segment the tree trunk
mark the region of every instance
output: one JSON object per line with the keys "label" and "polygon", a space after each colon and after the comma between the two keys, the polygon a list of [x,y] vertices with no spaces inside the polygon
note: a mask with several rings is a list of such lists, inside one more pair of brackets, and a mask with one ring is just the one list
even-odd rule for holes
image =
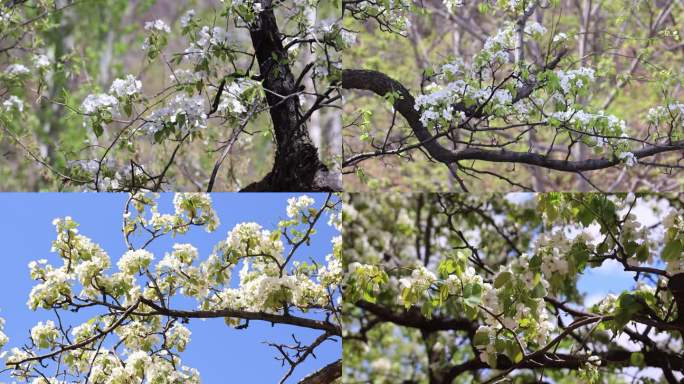
{"label": "tree trunk", "polygon": [[289,65],[287,53],[283,46],[275,15],[272,6],[272,0],[262,0],[263,9],[250,29],[250,35],[259,65],[274,130],[276,143],[276,152],[272,171],[261,180],[245,187],[242,191],[331,191],[337,189],[330,181],[330,174],[327,168],[319,159],[317,149],[311,141],[305,122],[301,120],[300,103],[294,78]]}

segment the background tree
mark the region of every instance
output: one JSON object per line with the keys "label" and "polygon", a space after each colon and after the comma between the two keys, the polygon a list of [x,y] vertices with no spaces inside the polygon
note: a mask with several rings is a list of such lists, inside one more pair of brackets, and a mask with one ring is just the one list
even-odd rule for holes
{"label": "background tree", "polygon": [[[679,383],[684,375],[684,358],[682,354],[681,281],[684,276],[684,200],[677,195],[546,194],[493,195],[480,197],[465,195],[399,195],[376,196],[352,195],[345,200],[343,262],[348,275],[344,287],[344,383],[490,383],[503,381],[517,383],[601,383],[656,382],[648,377],[660,377],[660,382]],[[616,295],[610,294],[589,303],[578,287],[580,276],[601,265],[610,265],[633,276],[634,286]]]}
{"label": "background tree", "polygon": [[339,52],[344,46],[337,23],[340,9],[326,1],[288,1],[254,0],[208,1],[33,0],[9,2],[0,6],[0,87],[3,154],[7,160],[0,170],[6,176],[0,186],[4,190],[70,189],[121,190],[242,190],[261,191],[340,190],[339,155],[339,95],[333,83],[339,78]]}
{"label": "background tree", "polygon": [[684,8],[679,1],[524,0],[520,1],[405,0],[389,2],[377,0],[343,0],[345,27],[358,33],[357,43],[346,53],[341,87],[354,91],[346,94],[343,168],[350,189],[383,188],[442,190],[475,190],[481,188],[528,190],[624,191],[638,189],[664,191],[682,189],[682,127],[680,18]]}
{"label": "background tree", "polygon": [[[181,356],[189,344],[191,334],[188,324],[199,319],[223,319],[227,325],[249,333],[253,322],[266,322],[276,326],[288,325],[295,328],[291,343],[269,342],[284,367],[281,383],[293,382],[293,373],[316,356],[322,345],[338,342],[341,335],[338,285],[341,279],[341,237],[335,237],[323,264],[303,256],[317,231],[327,221],[338,230],[340,225],[339,200],[330,194],[317,204],[308,196],[294,197],[288,200],[287,217],[269,230],[254,222],[239,223],[229,231],[225,239],[217,244],[209,256],[202,260],[196,247],[188,243],[175,243],[163,257],[156,257],[149,248],[163,237],[181,237],[197,226],[213,232],[220,223],[208,194],[176,194],[173,200],[175,212],[168,214],[159,211],[155,195],[135,194],[128,198],[123,211],[122,238],[127,250],[115,263],[102,247],[78,231],[78,225],[70,216],[53,220],[58,235],[52,245],[59,259],[56,264],[44,259],[29,263],[31,278],[36,281],[26,305],[33,310],[43,309],[54,313],[53,317],[32,327],[28,343],[19,348],[16,339],[9,353],[3,353],[7,369],[17,381],[39,383],[73,382],[112,383],[146,382],[155,383],[200,383],[200,372],[181,363]],[[333,382],[341,376],[341,361],[319,361],[319,369],[302,379],[303,383]]]}

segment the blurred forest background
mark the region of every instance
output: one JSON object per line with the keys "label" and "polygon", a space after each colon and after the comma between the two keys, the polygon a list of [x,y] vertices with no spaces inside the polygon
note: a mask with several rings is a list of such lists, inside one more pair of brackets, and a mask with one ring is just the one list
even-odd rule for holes
{"label": "blurred forest background", "polygon": [[[0,190],[79,190],[83,187],[68,183],[58,173],[71,163],[99,157],[116,132],[105,130],[103,136],[96,138],[92,131],[84,127],[83,117],[73,112],[69,106],[78,106],[88,94],[107,91],[114,79],[132,74],[142,81],[144,94],[153,95],[172,84],[170,67],[161,60],[149,61],[142,47],[146,34],[144,23],[160,19],[171,27],[167,48],[162,55],[163,60],[170,60],[171,53],[182,52],[189,42],[182,36],[178,20],[191,8],[204,24],[220,25],[227,29],[229,40],[247,52],[253,52],[248,31],[224,20],[219,12],[226,6],[218,0],[181,1],[177,0],[86,0],[78,1],[54,0],[54,9],[65,7],[61,11],[26,19],[27,33],[24,39],[16,39],[17,30],[0,30],[0,71],[11,63],[30,61],[31,47],[44,46],[51,65],[43,82],[33,72],[23,92],[23,100],[33,100],[33,106],[26,105],[22,118],[5,121],[10,132],[0,130]],[[267,113],[262,113],[249,124],[220,169],[213,191],[233,191],[262,178],[271,170],[275,150],[272,135],[272,124]],[[224,122],[210,122],[201,140],[195,140],[182,146],[167,174],[165,189],[184,190],[203,190],[224,144],[228,141],[233,127],[226,127]],[[307,124],[322,161],[332,169],[338,168],[341,124],[339,109],[329,108],[314,112]],[[123,142],[108,160],[116,163],[117,167],[125,169],[131,160],[149,167],[151,173],[161,171],[176,146],[168,142],[159,144],[137,140],[134,152]],[[305,64],[314,60],[310,51],[304,48],[290,52],[293,56],[293,71],[297,75]],[[318,7],[315,17],[319,20],[337,17],[340,13],[332,2]],[[280,30],[288,30],[289,20],[279,17]],[[20,41],[25,48],[8,50],[15,41]],[[314,101],[302,97],[303,108]],[[9,90],[2,89],[5,98]]]}
{"label": "blurred forest background", "polygon": [[[543,0],[528,22],[538,22],[549,30],[539,43],[532,41],[527,44],[526,53],[533,61],[542,62],[555,33],[566,33],[569,51],[557,67],[564,70],[585,66],[596,70],[596,81],[582,103],[625,120],[628,129],[641,138],[649,128],[645,118],[649,108],[665,104],[663,90],[668,89],[670,99],[681,100],[682,69],[684,64],[684,43],[681,39],[684,2],[673,0]],[[345,52],[343,67],[378,70],[401,82],[416,98],[429,81],[426,74],[433,73],[443,64],[459,57],[468,63],[472,56],[481,51],[488,36],[494,36],[507,18],[484,1],[417,0],[408,15],[409,25],[403,34],[387,31],[372,19],[361,21],[346,17],[346,27],[359,32],[357,44]],[[380,190],[390,189],[404,191],[416,190],[443,191],[461,190],[458,183],[444,164],[430,160],[420,148],[397,155],[370,158],[357,165],[343,167],[345,189],[349,191]],[[412,136],[411,130],[400,115],[393,116],[391,103],[369,92],[346,91],[343,136],[344,160],[355,154],[374,151],[371,141],[377,146],[381,145],[389,128],[394,123],[389,141]],[[606,191],[646,190],[658,191],[681,190],[684,183],[684,155],[680,152],[644,159],[639,166],[628,168],[621,165],[607,169],[587,173],[596,187]],[[594,189],[580,175],[553,171],[528,165],[463,161],[467,166],[480,171],[472,176],[462,176],[471,191],[508,191],[521,189],[487,172],[496,172],[518,183],[535,186],[538,191],[562,190],[585,191]],[[552,141],[553,131],[538,129],[529,138],[541,146]],[[577,158],[592,156],[587,147],[572,153]],[[646,166],[662,162],[676,165],[672,167]],[[445,4],[464,3],[450,11]],[[530,144],[523,141],[518,150],[526,151]]]}

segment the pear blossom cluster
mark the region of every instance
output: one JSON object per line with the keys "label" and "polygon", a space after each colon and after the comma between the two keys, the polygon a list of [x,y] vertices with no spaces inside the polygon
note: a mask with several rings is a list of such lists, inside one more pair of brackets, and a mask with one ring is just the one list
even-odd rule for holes
{"label": "pear blossom cluster", "polygon": [[167,33],[171,33],[170,28],[163,20],[159,19],[156,20],[148,22],[146,22],[144,26],[144,29],[150,31],[157,31]]}
{"label": "pear blossom cluster", "polygon": [[183,133],[192,132],[206,128],[207,120],[207,116],[205,111],[204,98],[200,96],[192,96],[185,94],[177,94],[161,108],[153,111],[149,117],[147,127],[147,133],[154,134],[170,127],[177,128]]}
{"label": "pear blossom cluster", "polygon": [[125,78],[121,79],[115,79],[112,83],[109,92],[111,94],[116,95],[116,97],[120,98],[133,96],[137,94],[141,91],[142,85],[141,81],[137,79],[132,75],[128,74]]}
{"label": "pear blossom cluster", "polygon": [[650,108],[647,115],[647,120],[651,123],[657,126],[664,123],[669,124],[674,121],[674,127],[678,126],[681,127],[684,123],[684,104],[680,103],[672,103],[672,104]]}
{"label": "pear blossom cluster", "polygon": [[43,54],[38,54],[33,57],[33,64],[35,68],[40,70],[41,69],[45,68],[51,65],[51,64],[50,60],[48,56]]}
{"label": "pear blossom cluster", "polygon": [[25,65],[16,63],[10,65],[6,67],[4,72],[9,76],[19,76],[28,74],[31,71]]}
{"label": "pear blossom cluster", "polygon": [[15,95],[12,95],[2,102],[2,105],[5,111],[9,112],[12,111],[23,112],[24,108],[24,104],[22,100]]}
{"label": "pear blossom cluster", "polygon": [[117,98],[108,94],[101,93],[97,94],[91,94],[86,97],[82,103],[81,107],[86,114],[93,114],[100,111],[113,112],[113,108],[117,106],[118,102]]}
{"label": "pear blossom cluster", "polygon": [[558,77],[560,87],[565,94],[578,91],[587,88],[589,84],[595,80],[595,72],[592,68],[580,67],[582,68],[567,71],[559,70],[555,72]]}
{"label": "pear blossom cluster", "polygon": [[293,197],[288,200],[287,213],[288,217],[292,218],[299,214],[300,212],[308,209],[314,203],[313,199],[306,195],[303,195],[299,197]]}
{"label": "pear blossom cluster", "polygon": [[404,304],[410,306],[412,302],[410,301],[406,301],[405,298],[412,297],[421,296],[428,291],[437,280],[437,276],[425,267],[421,265],[416,265],[410,276],[399,278],[399,286],[403,289],[402,300]]}
{"label": "pear blossom cluster", "polygon": [[[158,383],[199,383],[199,372],[183,365],[176,354],[184,351],[191,341],[192,332],[183,322],[149,314],[151,308],[140,303],[142,299],[158,302],[180,295],[196,299],[198,309],[207,310],[231,309],[261,313],[281,314],[285,311],[329,311],[339,305],[339,287],[344,277],[341,260],[342,239],[339,235],[332,239],[332,251],[321,264],[290,260],[286,252],[283,234],[286,230],[304,232],[301,227],[314,224],[308,218],[321,216],[313,198],[306,196],[295,197],[288,202],[285,212],[290,219],[281,221],[275,230],[263,228],[259,223],[237,223],[207,258],[202,258],[198,249],[190,243],[174,243],[159,261],[148,249],[135,247],[131,237],[139,227],[156,237],[167,233],[184,234],[190,225],[201,226],[213,231],[220,224],[209,195],[200,193],[177,193],[173,200],[173,214],[159,213],[156,194],[137,193],[131,195],[123,217],[123,230],[129,249],[119,257],[114,268],[108,254],[97,244],[79,232],[78,223],[71,217],[58,218],[53,221],[57,234],[51,250],[63,261],[61,266],[52,265],[46,258],[29,263],[30,277],[38,282],[32,290],[27,304],[32,311],[39,308],[62,310],[81,303],[115,302],[124,308],[137,304],[137,311],[125,321],[117,324],[117,314],[108,311],[70,329],[70,336],[52,320],[40,322],[30,330],[34,349],[56,349],[72,343],[87,343],[84,348],[64,351],[61,359],[69,373],[76,376],[89,374],[91,380],[109,383],[151,382]],[[108,331],[120,340],[121,350],[97,348],[98,339]],[[8,362],[21,362],[36,355],[32,349],[21,350],[16,348],[9,353]],[[12,369],[16,378],[27,377],[33,363],[22,363]],[[225,318],[226,324],[233,326],[244,325],[241,319]],[[287,240],[305,243],[307,239],[298,234]],[[0,348],[8,341],[2,332],[0,321]],[[340,217],[327,205],[319,209],[330,211],[330,217]]]}
{"label": "pear blossom cluster", "polygon": [[129,250],[121,257],[117,263],[118,268],[123,272],[130,275],[134,274],[148,267],[154,258],[153,254],[146,250],[141,249],[137,250]]}
{"label": "pear blossom cluster", "polygon": [[49,320],[44,323],[40,322],[35,326],[31,330],[31,337],[35,345],[39,348],[51,348],[55,343],[59,337],[59,332],[55,326],[54,321]]}

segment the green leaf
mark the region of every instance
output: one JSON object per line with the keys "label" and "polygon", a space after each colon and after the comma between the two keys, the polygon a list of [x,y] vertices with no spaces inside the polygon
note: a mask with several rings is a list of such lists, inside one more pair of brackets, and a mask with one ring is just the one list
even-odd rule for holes
{"label": "green leaf", "polygon": [[512,275],[509,271],[506,271],[499,273],[495,279],[494,284],[494,288],[499,288],[505,285],[511,279]]}
{"label": "green leaf", "polygon": [[547,293],[545,288],[544,287],[541,283],[538,283],[533,289],[530,293],[530,297],[533,298],[542,298],[547,295],[545,294]]}
{"label": "green leaf", "polygon": [[639,352],[633,352],[630,356],[630,361],[631,365],[639,367],[643,367],[645,362],[645,358],[643,353]]}
{"label": "green leaf", "polygon": [[648,245],[644,243],[637,248],[636,255],[638,261],[644,262],[648,260],[649,253],[649,249]]}
{"label": "green leaf", "polygon": [[98,120],[97,122],[93,123],[93,130],[96,136],[96,137],[100,137],[103,133],[104,130],[102,125]]}
{"label": "green leaf", "polygon": [[678,239],[673,239],[665,245],[662,251],[661,258],[665,261],[671,261],[679,259],[681,257],[683,249],[681,241]]}
{"label": "green leaf", "polygon": [[489,343],[489,332],[481,330],[478,330],[475,334],[473,338],[473,345],[477,346],[481,346],[488,345]]}

